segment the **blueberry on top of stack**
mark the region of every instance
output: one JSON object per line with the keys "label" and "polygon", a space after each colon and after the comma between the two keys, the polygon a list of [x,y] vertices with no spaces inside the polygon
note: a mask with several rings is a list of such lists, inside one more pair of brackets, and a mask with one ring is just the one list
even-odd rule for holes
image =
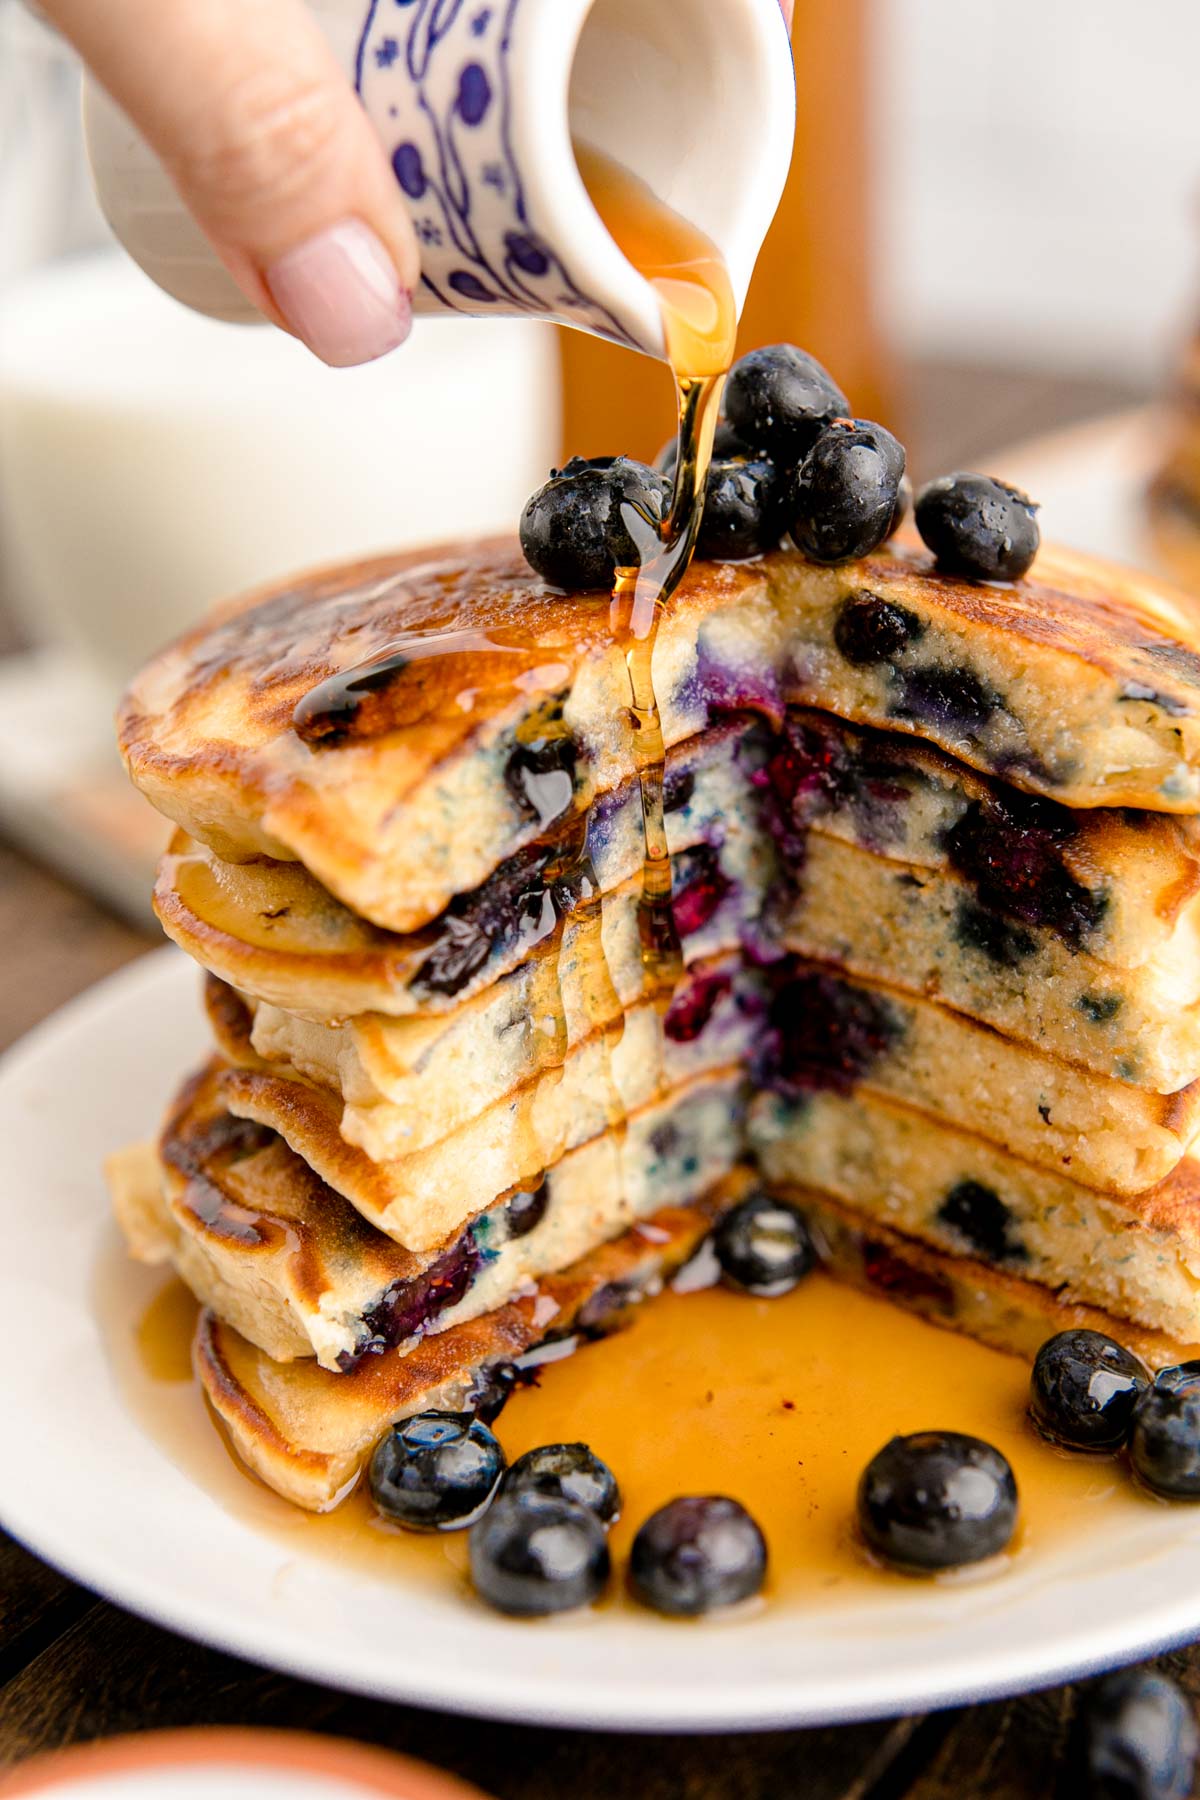
{"label": "blueberry on top of stack", "polygon": [[[882,425],[850,417],[850,403],[815,359],[790,344],[749,352],[731,371],[723,399],[725,413],[715,432],[696,555],[706,559],[742,560],[777,548],[785,532],[809,560],[834,565],[869,555],[900,527],[911,500],[904,448]],[[529,500],[521,521],[521,543],[531,567],[563,588],[610,585],[618,567],[636,564],[638,553],[621,515],[621,503],[632,502],[656,520],[665,517],[678,446],[666,444],[652,469],[625,456],[572,460]],[[915,524],[943,569],[974,579],[1013,580],[1027,573],[1039,546],[1035,504],[1017,490],[983,475],[958,474],[932,482],[918,495]]]}

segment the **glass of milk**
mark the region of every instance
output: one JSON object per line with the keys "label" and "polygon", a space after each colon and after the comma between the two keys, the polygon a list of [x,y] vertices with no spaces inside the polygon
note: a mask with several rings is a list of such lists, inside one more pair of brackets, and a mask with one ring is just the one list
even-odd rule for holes
{"label": "glass of milk", "polygon": [[215,322],[177,305],[115,250],[54,262],[0,291],[0,573],[4,597],[38,641],[69,647],[114,685],[215,601],[303,567],[467,535],[514,531],[524,502],[558,455],[560,412],[556,334],[520,321],[418,321],[409,343],[384,361],[356,369],[331,371],[281,331]]}

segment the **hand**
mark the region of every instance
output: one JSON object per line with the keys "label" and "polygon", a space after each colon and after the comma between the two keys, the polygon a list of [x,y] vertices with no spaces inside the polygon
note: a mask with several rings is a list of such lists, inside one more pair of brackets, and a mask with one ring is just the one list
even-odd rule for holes
{"label": "hand", "polygon": [[412,227],[383,150],[313,16],[299,0],[42,0],[42,6],[163,160],[186,203],[244,293],[268,317],[305,342],[322,360],[337,367],[367,362],[401,344],[411,329],[410,295],[420,269]]}

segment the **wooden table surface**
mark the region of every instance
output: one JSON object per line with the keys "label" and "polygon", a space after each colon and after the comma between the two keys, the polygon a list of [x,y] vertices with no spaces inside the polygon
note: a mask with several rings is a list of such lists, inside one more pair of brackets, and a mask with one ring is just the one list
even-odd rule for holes
{"label": "wooden table surface", "polygon": [[[1079,1693],[1071,1687],[934,1715],[829,1729],[707,1738],[636,1737],[526,1728],[465,1720],[347,1696],[259,1669],[164,1631],[88,1594],[0,1535],[0,1767],[48,1749],[120,1732],[198,1724],[243,1724],[325,1731],[406,1751],[461,1774],[501,1800],[620,1800],[787,1800],[1075,1800],[1083,1791],[1068,1769],[1068,1745]],[[0,935],[5,963],[0,1006],[0,1046],[10,1042],[80,989],[151,947],[153,940],[120,923],[79,893],[0,842]],[[1103,408],[1119,395],[978,378],[972,387],[962,371],[933,371],[923,385],[925,442],[943,447],[943,463],[961,463],[992,443]],[[1200,1699],[1199,1650],[1165,1658],[1163,1664]],[[943,422],[957,420],[957,437]]]}

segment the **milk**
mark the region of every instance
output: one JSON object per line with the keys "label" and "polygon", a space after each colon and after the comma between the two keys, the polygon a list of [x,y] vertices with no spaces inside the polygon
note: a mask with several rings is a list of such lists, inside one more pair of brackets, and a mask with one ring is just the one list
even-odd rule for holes
{"label": "milk", "polygon": [[115,683],[218,599],[305,566],[466,535],[514,531],[527,495],[544,480],[558,449],[560,406],[556,335],[527,322],[420,321],[407,345],[382,362],[351,370],[329,370],[277,329],[216,323],[179,307],[114,251],[58,263],[0,293],[0,571],[5,597],[38,639],[72,647]]}

